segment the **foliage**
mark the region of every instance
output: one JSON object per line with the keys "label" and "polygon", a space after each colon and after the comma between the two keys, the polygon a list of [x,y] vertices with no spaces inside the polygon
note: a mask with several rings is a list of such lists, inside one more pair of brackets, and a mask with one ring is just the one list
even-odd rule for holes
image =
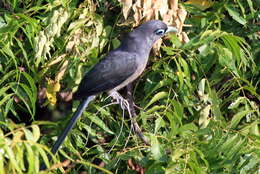
{"label": "foliage", "polygon": [[[38,173],[41,162],[45,161],[51,173],[78,173],[84,171],[91,173],[132,173],[144,171],[149,174],[157,173],[242,173],[259,173],[260,154],[259,127],[259,106],[260,96],[259,91],[260,67],[259,62],[260,50],[259,1],[225,0],[207,4],[206,8],[197,8],[192,1],[180,3],[190,14],[185,23],[193,25],[186,30],[191,41],[183,45],[176,36],[169,36],[161,48],[161,56],[151,56],[149,66],[135,85],[134,94],[136,105],[139,106],[137,120],[145,135],[151,141],[151,146],[144,145],[133,132],[127,115],[117,105],[103,106],[109,103],[105,94],[101,94],[88,108],[52,162],[48,162],[47,156],[49,152],[48,148],[67,122],[71,113],[68,108],[62,109],[62,93],[75,90],[83,75],[110,50],[119,45],[119,35],[131,30],[129,23],[123,19],[119,2],[115,1],[108,2],[87,0],[83,2],[75,0],[19,1],[0,1],[0,63],[0,126],[0,173]],[[44,122],[32,122],[39,119],[47,119],[44,111],[59,118],[56,123]],[[79,103],[72,101],[73,112]]]}
{"label": "foliage", "polygon": [[[47,154],[50,153],[47,147],[41,144],[37,143],[40,137],[40,130],[38,125],[33,124],[29,126],[17,125],[11,122],[3,123],[2,121],[0,131],[0,138],[1,142],[0,147],[1,147],[0,156],[1,161],[0,168],[1,173],[23,173],[25,170],[29,173],[39,173],[39,167],[42,160],[46,163],[47,166],[50,166],[48,159]],[[4,132],[8,132],[5,135]]]}

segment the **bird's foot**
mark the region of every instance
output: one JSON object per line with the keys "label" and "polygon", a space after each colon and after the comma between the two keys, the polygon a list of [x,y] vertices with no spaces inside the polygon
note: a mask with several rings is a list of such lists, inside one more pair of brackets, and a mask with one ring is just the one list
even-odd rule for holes
{"label": "bird's foot", "polygon": [[114,91],[110,93],[109,96],[110,97],[111,97],[115,100],[117,104],[119,104],[122,109],[127,109],[128,110],[129,109],[129,105],[128,101],[121,96],[118,92]]}

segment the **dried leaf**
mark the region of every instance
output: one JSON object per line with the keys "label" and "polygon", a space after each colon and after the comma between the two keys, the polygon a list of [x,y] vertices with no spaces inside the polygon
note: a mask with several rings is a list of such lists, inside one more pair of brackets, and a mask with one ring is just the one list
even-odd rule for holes
{"label": "dried leaf", "polygon": [[69,92],[60,92],[59,95],[62,100],[63,101],[68,102],[72,100],[72,97],[73,95],[71,91],[67,91]]}
{"label": "dried leaf", "polygon": [[187,43],[191,40],[189,39],[187,34],[184,32],[181,33],[182,37],[182,42]]}
{"label": "dried leaf", "polygon": [[132,0],[121,0],[121,2],[123,5],[123,15],[125,19],[127,19],[129,12],[130,8],[131,10],[132,4]]}
{"label": "dried leaf", "polygon": [[183,24],[185,20],[187,15],[187,11],[185,9],[181,8],[179,10],[178,8],[177,14],[178,12],[178,16],[182,24]]}
{"label": "dried leaf", "polygon": [[47,67],[51,66],[55,64],[56,64],[62,60],[63,60],[63,59],[66,55],[67,54],[62,54],[64,55],[61,55],[56,58],[49,63],[48,63]]}
{"label": "dried leaf", "polygon": [[163,16],[167,13],[168,9],[169,11],[168,2],[165,0],[161,1],[156,1],[159,2],[160,2],[159,11],[161,16]]}
{"label": "dried leaf", "polygon": [[67,69],[69,61],[67,60],[65,61],[64,62],[57,75],[56,76],[55,81],[59,82],[62,78],[65,73],[66,69]]}
{"label": "dried leaf", "polygon": [[170,8],[175,11],[177,11],[178,7],[178,0],[170,0],[169,5],[170,3]]}
{"label": "dried leaf", "polygon": [[141,19],[141,0],[137,0],[135,4],[134,4],[132,8],[133,8],[134,14],[134,18],[137,26],[138,24],[139,26]]}

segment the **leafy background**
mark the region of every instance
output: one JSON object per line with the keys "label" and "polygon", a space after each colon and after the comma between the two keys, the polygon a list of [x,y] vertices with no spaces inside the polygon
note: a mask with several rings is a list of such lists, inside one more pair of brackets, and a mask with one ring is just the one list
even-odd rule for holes
{"label": "leafy background", "polygon": [[[78,101],[72,101],[72,95],[84,74],[110,50],[118,46],[122,37],[133,28],[136,19],[130,10],[126,20],[126,11],[132,8],[132,1],[114,1],[42,0],[29,1],[5,0],[0,2],[0,75],[0,173],[139,173],[155,174],[190,173],[226,173],[255,174],[260,172],[259,106],[260,102],[259,86],[260,54],[260,1],[243,0],[207,1],[201,0],[179,1],[179,5],[189,13],[184,23],[188,25],[184,30],[190,38],[190,42],[184,43],[173,34],[163,41],[158,54],[152,54],[147,69],[134,85],[134,100],[138,108],[137,122],[151,145],[145,145],[132,131],[129,117],[117,105],[105,106],[111,102],[106,99],[106,94],[102,94],[90,105],[67,139],[57,155],[53,156],[53,161],[48,160],[49,149],[78,105]],[[39,172],[39,166],[44,160],[49,170]]]}

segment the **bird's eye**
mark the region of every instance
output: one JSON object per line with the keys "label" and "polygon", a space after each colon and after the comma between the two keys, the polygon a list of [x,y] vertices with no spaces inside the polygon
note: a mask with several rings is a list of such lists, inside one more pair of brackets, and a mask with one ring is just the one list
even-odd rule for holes
{"label": "bird's eye", "polygon": [[159,29],[155,31],[155,34],[158,35],[162,35],[166,32],[165,31],[164,29]]}

